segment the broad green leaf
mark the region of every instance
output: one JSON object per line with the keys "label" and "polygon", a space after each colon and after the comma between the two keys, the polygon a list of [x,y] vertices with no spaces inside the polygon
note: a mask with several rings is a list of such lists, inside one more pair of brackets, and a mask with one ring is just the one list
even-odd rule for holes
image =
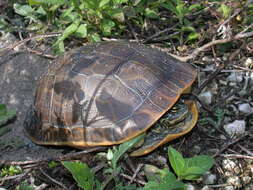
{"label": "broad green leaf", "polygon": [[102,8],[103,7],[111,1],[109,0],[100,0],[99,4],[99,8]]}
{"label": "broad green leaf", "polygon": [[85,38],[87,35],[87,24],[80,24],[76,31],[75,32],[75,36],[82,38]]}
{"label": "broad green leaf", "polygon": [[184,159],[182,155],[177,151],[174,148],[170,147],[168,149],[168,154],[170,163],[173,169],[177,175],[177,176],[181,176],[183,175],[186,168],[186,164]]}
{"label": "broad green leaf", "polygon": [[71,173],[73,177],[78,184],[79,187],[86,190],[93,190],[94,186],[95,186],[95,182],[94,175],[91,171],[89,167],[84,163],[80,162],[75,162],[63,161],[62,163]]}
{"label": "broad green leaf", "polygon": [[145,135],[144,134],[140,135],[122,144],[120,144],[116,150],[115,152],[114,150],[112,162],[112,167],[115,169],[117,165],[117,163],[121,157],[125,152],[131,148],[137,143],[144,138]]}
{"label": "broad green leaf", "polygon": [[88,35],[89,39],[89,41],[93,42],[97,42],[101,41],[101,40],[100,36],[96,33],[91,33],[93,34]]}
{"label": "broad green leaf", "polygon": [[173,173],[169,172],[168,172],[166,176],[163,178],[162,179],[160,183],[158,182],[153,181],[149,181],[143,188],[143,190],[175,190],[184,190],[185,188],[185,184],[181,182],[176,180],[176,178]]}
{"label": "broad green leaf", "polygon": [[196,32],[193,32],[189,34],[187,38],[188,41],[195,40],[199,38],[200,36],[200,34]]}
{"label": "broad green leaf", "polygon": [[28,16],[34,11],[32,7],[28,5],[22,5],[15,3],[13,6],[14,9],[16,13],[22,16]]}
{"label": "broad green leaf", "polygon": [[185,169],[184,173],[181,177],[180,175],[181,179],[189,180],[193,180],[197,179],[206,172],[201,168],[200,167],[196,167],[192,166],[194,167],[189,167]]}
{"label": "broad green leaf", "polygon": [[53,44],[53,48],[56,54],[59,54],[57,55],[64,53],[65,49],[63,40],[59,40],[59,39]]}
{"label": "broad green leaf", "polygon": [[0,116],[5,115],[7,112],[7,108],[5,104],[0,104]]}
{"label": "broad green leaf", "polygon": [[202,169],[202,170],[206,172],[211,169],[214,163],[214,159],[212,157],[205,155],[198,155],[200,156],[195,156],[191,158],[185,158],[185,161],[186,167],[198,167]]}
{"label": "broad green leaf", "polygon": [[63,40],[68,37],[77,30],[78,26],[79,26],[79,22],[77,22],[79,21],[75,22],[69,25],[64,31],[61,37],[61,40]]}

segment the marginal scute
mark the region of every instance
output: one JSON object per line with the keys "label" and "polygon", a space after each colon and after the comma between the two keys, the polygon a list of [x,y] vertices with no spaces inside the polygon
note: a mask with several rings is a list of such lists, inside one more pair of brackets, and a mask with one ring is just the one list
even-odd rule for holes
{"label": "marginal scute", "polygon": [[59,57],[42,77],[38,83],[34,105],[34,113],[29,113],[24,125],[25,133],[35,142],[39,144],[65,145],[77,147],[96,146],[118,144],[139,135],[147,130],[167,111],[173,106],[185,89],[191,86],[196,76],[196,72],[191,65],[179,61],[173,58],[166,53],[159,50],[134,43],[118,42],[100,42],[102,43],[91,44],[75,49]]}

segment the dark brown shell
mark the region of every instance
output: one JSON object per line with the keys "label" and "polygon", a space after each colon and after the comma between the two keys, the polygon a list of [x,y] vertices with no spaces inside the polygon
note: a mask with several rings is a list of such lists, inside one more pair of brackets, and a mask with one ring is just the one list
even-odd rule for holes
{"label": "dark brown shell", "polygon": [[192,84],[196,76],[196,71],[189,64],[180,62],[167,54],[156,49],[134,43],[112,42],[102,42],[84,46],[69,52],[62,56],[51,66],[46,74],[40,79],[37,90],[33,108],[28,113],[24,125],[26,134],[35,142],[39,144],[66,145],[80,147],[118,144],[130,139],[144,132],[168,110],[169,110],[178,99],[182,92]]}

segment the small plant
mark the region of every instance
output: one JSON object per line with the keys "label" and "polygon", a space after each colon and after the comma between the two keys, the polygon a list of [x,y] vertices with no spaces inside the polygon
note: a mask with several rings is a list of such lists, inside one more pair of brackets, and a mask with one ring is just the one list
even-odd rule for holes
{"label": "small plant", "polygon": [[0,172],[0,176],[3,177],[16,175],[22,173],[22,169],[21,168],[17,166],[14,166],[10,165],[12,166],[2,168]]}
{"label": "small plant", "polygon": [[151,175],[147,172],[146,171],[146,175],[149,181],[148,182],[144,187],[143,190],[154,190],[158,189],[165,190],[186,190],[186,185],[180,180],[195,180],[202,176],[205,173],[213,166],[214,162],[214,160],[210,157],[205,155],[197,156],[190,158],[184,158],[181,154],[171,147],[169,147],[168,152],[169,161],[176,175],[176,177],[173,173],[166,169],[162,169],[154,168],[154,166],[147,166],[152,168],[153,171]]}
{"label": "small plant", "polygon": [[182,43],[184,34],[188,34],[187,35],[186,41],[190,41],[198,39],[200,36],[200,35],[192,25],[191,21],[188,20],[187,17],[189,15],[195,10],[197,10],[201,8],[201,5],[197,3],[198,4],[194,4],[187,6],[184,0],[166,0],[161,6],[170,11],[176,16],[175,18],[177,19],[179,23],[179,27],[176,29],[180,32],[180,36],[178,37],[177,35],[173,37],[180,39],[182,45]]}
{"label": "small plant", "polygon": [[7,108],[5,104],[0,104],[0,126],[4,125],[6,123],[11,119],[15,117],[16,113],[16,111],[14,110],[7,110]]}
{"label": "small plant", "polygon": [[[128,0],[72,0],[69,1],[65,0],[29,0],[29,5],[14,4],[14,9],[16,13],[24,17],[28,20],[28,29],[42,33],[46,31],[51,31],[56,32],[62,31],[62,35],[56,41],[53,46],[58,53],[62,53],[64,50],[64,40],[72,36],[79,38],[85,38],[90,41],[95,42],[100,41],[100,35],[107,36],[112,34],[117,35],[124,27],[123,20],[124,22],[124,14],[122,10],[121,5],[128,2]],[[45,24],[46,21],[49,24]]]}
{"label": "small plant", "polygon": [[[152,172],[145,172],[148,182],[143,188],[138,188],[140,190],[154,190],[158,189],[163,190],[186,190],[186,185],[180,180],[196,180],[209,170],[214,164],[214,160],[210,157],[205,155],[197,156],[190,158],[183,158],[183,156],[173,148],[169,147],[168,152],[169,161],[175,173],[173,173],[167,169],[159,169],[154,166],[147,165],[151,168]],[[134,139],[122,144],[117,148],[113,150],[109,150],[107,154],[107,158],[109,162],[109,168],[106,168],[104,173],[109,175],[106,180],[102,183],[95,179],[95,175],[85,163],[77,162],[62,162],[63,165],[71,172],[79,187],[86,190],[91,190],[95,189],[103,190],[111,180],[115,179],[115,189],[126,189],[128,190],[137,188],[134,185],[123,186],[120,182],[118,177],[121,171],[121,167],[117,165],[118,161],[126,151],[140,141],[144,137],[138,137]]]}
{"label": "small plant", "polygon": [[[108,184],[108,183],[114,179],[115,181],[116,186],[118,186],[118,189],[122,189],[126,188],[119,183],[119,179],[118,177],[121,170],[121,167],[117,165],[117,164],[120,159],[124,154],[128,150],[131,148],[142,139],[143,139],[143,135],[141,135],[131,140],[120,145],[119,146],[119,147],[112,150],[110,149],[108,150],[107,157],[109,164],[108,168],[106,169],[104,173],[108,176],[106,180],[102,183],[95,179],[94,175],[95,175],[85,163],[77,162],[68,162],[66,161],[61,163],[72,173],[73,177],[78,184],[79,187],[86,190],[92,190],[94,189],[99,190],[103,190]],[[129,186],[128,189],[132,188],[134,186]]]}

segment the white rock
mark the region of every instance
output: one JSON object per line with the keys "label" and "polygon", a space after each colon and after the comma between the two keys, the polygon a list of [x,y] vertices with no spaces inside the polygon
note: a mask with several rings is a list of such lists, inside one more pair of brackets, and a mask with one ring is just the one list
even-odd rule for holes
{"label": "white rock", "polygon": [[253,59],[250,57],[246,59],[244,63],[244,64],[247,68],[251,68],[253,65]]}
{"label": "white rock", "polygon": [[199,99],[204,103],[208,105],[212,103],[212,98],[213,96],[211,92],[209,91],[205,91],[207,92],[204,92],[199,95]]}
{"label": "white rock", "polygon": [[234,72],[230,74],[227,78],[228,81],[233,82],[242,82],[243,78],[243,73],[239,72]]}
{"label": "white rock", "polygon": [[239,104],[238,107],[239,111],[246,114],[250,114],[253,113],[253,107],[251,107],[249,103],[241,103],[243,104]]}
{"label": "white rock", "polygon": [[227,180],[227,183],[232,185],[237,188],[241,188],[242,186],[240,178],[237,176],[231,176],[233,177],[229,177]]}
{"label": "white rock", "polygon": [[225,126],[223,127],[227,134],[231,136],[231,137],[236,136],[238,136],[244,134],[245,130],[245,128],[246,124],[244,120],[235,120],[234,122],[226,124],[227,125],[223,125]]}
{"label": "white rock", "polygon": [[203,183],[209,185],[207,184],[211,185],[209,184],[214,184],[216,182],[217,178],[218,177],[214,174],[212,174],[208,172],[209,173],[204,174],[203,177]]}
{"label": "white rock", "polygon": [[214,190],[212,188],[206,185],[207,186],[205,186],[200,190]]}
{"label": "white rock", "polygon": [[222,162],[222,167],[225,171],[226,169],[226,176],[232,176],[234,174],[239,174],[241,170],[240,167],[239,163],[235,161],[228,159],[224,159]]}
{"label": "white rock", "polygon": [[195,186],[191,185],[192,184],[187,184],[186,186],[186,190],[196,190]]}
{"label": "white rock", "polygon": [[236,189],[232,186],[227,186],[223,189],[226,190],[234,190]]}

